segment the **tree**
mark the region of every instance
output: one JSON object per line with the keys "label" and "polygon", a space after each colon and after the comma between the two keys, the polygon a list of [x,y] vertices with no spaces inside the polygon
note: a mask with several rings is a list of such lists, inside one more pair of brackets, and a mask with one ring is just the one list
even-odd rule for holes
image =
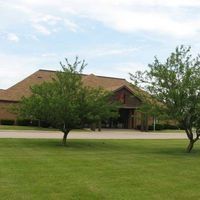
{"label": "tree", "polygon": [[102,121],[105,121],[111,118],[115,118],[118,117],[118,108],[120,104],[112,99],[113,93],[105,90],[99,87],[97,88],[85,87],[83,91],[82,92],[82,98],[81,113],[85,113],[82,116],[81,120],[83,124],[88,123],[92,125],[94,124],[98,124],[100,130],[100,125]]}
{"label": "tree", "polygon": [[200,56],[193,58],[191,54],[191,48],[189,47],[180,46],[167,58],[166,62],[162,63],[155,57],[154,63],[149,65],[149,70],[143,71],[139,71],[134,74],[130,74],[131,79],[138,85],[148,92],[152,96],[143,104],[149,104],[154,112],[157,111],[156,115],[157,114],[162,114],[167,118],[178,122],[184,129],[186,133],[189,140],[189,144],[187,148],[187,152],[191,151],[193,147],[195,142],[199,140],[200,134]]}
{"label": "tree", "polygon": [[64,133],[63,138],[63,144],[66,144],[66,140],[69,132],[73,129],[85,123],[95,122],[100,121],[105,117],[106,118],[116,116],[117,108],[114,103],[109,100],[110,93],[99,88],[93,88],[85,87],[83,84],[81,75],[82,71],[86,65],[84,61],[79,61],[77,57],[74,63],[70,64],[66,58],[67,65],[60,63],[62,67],[62,70],[57,72],[55,76],[51,82],[45,82],[40,85],[35,85],[31,87],[32,96],[26,97],[22,99],[19,109],[19,113],[21,117],[25,118],[34,119],[40,120],[48,122],[51,126],[56,127]]}

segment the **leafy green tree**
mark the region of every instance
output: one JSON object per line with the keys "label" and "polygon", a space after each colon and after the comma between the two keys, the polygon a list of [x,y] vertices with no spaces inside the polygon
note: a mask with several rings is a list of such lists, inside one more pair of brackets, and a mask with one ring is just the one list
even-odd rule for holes
{"label": "leafy green tree", "polygon": [[76,58],[75,62],[71,65],[66,58],[67,65],[63,65],[61,62],[62,71],[57,72],[55,78],[53,78],[51,82],[45,82],[40,85],[36,85],[31,88],[32,94],[30,97],[26,97],[22,99],[21,104],[19,108],[19,113],[21,117],[40,120],[48,122],[51,125],[59,129],[64,133],[63,138],[63,143],[66,144],[66,140],[69,132],[76,127],[86,123],[97,122],[101,121],[102,119],[117,116],[117,108],[115,103],[110,100],[110,93],[102,89],[98,88],[94,88],[84,87],[81,76],[82,71],[86,65],[84,61],[78,61],[78,58]]}
{"label": "leafy green tree", "polygon": [[[120,104],[119,102],[114,101],[112,97],[114,93],[103,90],[105,89],[99,88],[92,88],[86,87],[83,96],[84,94],[84,101],[82,101],[86,104],[83,106],[82,107],[82,113],[86,113],[83,117],[82,121],[86,123],[94,124],[96,125],[97,123],[100,131],[100,125],[102,121],[105,121],[111,118],[115,119],[115,118],[119,116],[118,112],[118,108]],[[93,127],[94,129],[96,128],[94,127]]]}
{"label": "leafy green tree", "polygon": [[195,142],[199,139],[200,135],[200,56],[193,58],[191,54],[191,49],[192,48],[188,47],[181,46],[176,48],[175,52],[171,53],[171,54],[164,63],[161,62],[155,57],[154,63],[149,65],[149,70],[143,71],[139,71],[134,74],[130,74],[131,79],[138,85],[148,92],[153,97],[147,98],[148,95],[143,95],[146,100],[144,104],[148,104],[156,115],[160,115],[164,116],[169,119],[177,121],[184,129],[186,133],[189,140],[189,144],[187,148],[187,152],[191,151]]}

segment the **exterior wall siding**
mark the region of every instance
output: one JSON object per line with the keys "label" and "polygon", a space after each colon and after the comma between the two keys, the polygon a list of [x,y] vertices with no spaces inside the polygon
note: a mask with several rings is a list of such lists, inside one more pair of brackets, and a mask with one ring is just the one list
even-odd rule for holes
{"label": "exterior wall siding", "polygon": [[11,110],[12,106],[15,105],[16,105],[16,103],[3,101],[0,101],[0,119],[11,119],[16,120],[17,116],[17,115],[12,113]]}
{"label": "exterior wall siding", "polygon": [[136,108],[140,106],[141,105],[141,101],[129,91],[127,89],[123,88],[123,89],[116,91],[114,95],[115,99],[121,102],[124,106],[129,107]]}

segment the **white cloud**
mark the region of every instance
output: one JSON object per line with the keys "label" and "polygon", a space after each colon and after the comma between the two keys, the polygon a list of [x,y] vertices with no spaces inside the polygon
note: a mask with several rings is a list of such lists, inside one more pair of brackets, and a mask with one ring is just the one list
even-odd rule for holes
{"label": "white cloud", "polygon": [[[144,31],[148,31],[161,33],[165,33],[176,36],[184,36],[191,35],[195,34],[198,30],[198,28],[194,27],[194,23],[190,22],[179,22],[170,18],[170,17],[165,14],[149,12],[150,13],[142,12],[134,12],[118,10],[115,10],[114,13],[109,14],[109,20],[107,20],[107,18],[103,19],[104,23],[108,26],[110,26],[119,31],[124,32]],[[127,20],[130,19],[132,20]]]}
{"label": "white cloud", "polygon": [[[71,20],[73,16],[86,19],[95,20],[102,23],[108,27],[121,32],[130,33],[137,31],[149,31],[153,33],[169,35],[177,37],[189,37],[197,35],[200,31],[200,15],[196,12],[190,11],[190,9],[195,9],[200,8],[200,0],[170,0],[166,1],[160,0],[96,0],[95,2],[91,0],[42,0],[16,0],[12,1],[1,2],[4,9],[11,7],[17,11],[15,12],[9,13],[17,16],[16,12],[23,12],[27,18],[26,20],[30,20],[34,28],[38,31],[48,36],[52,31],[47,25],[54,26],[60,26],[61,24],[65,25],[68,29],[76,33],[80,26]],[[13,23],[20,23],[16,21]]]}
{"label": "white cloud", "polygon": [[115,5],[122,5],[120,4],[130,5],[134,4],[135,5],[152,5],[171,6],[196,6],[200,5],[200,4],[199,0],[170,0],[166,1],[160,0],[96,0],[95,3],[91,0],[55,0],[42,0],[44,1],[38,0],[28,0],[30,1],[25,0],[21,0],[20,2],[25,3],[30,6],[43,6],[50,5],[55,7],[56,6],[60,6],[61,4],[66,7],[66,5],[72,5],[69,3],[75,3],[76,5],[80,4],[81,6],[85,4],[88,5],[93,3],[93,5],[105,4],[106,2],[109,6],[110,4]]}
{"label": "white cloud", "polygon": [[[135,47],[122,45],[116,44],[106,44],[99,45],[99,44],[92,47],[90,45],[89,49],[88,47],[83,47],[76,50],[71,51],[63,53],[63,57],[67,56],[68,57],[75,57],[76,55],[80,56],[80,58],[92,59],[96,58],[105,57],[121,56],[130,55],[135,52],[139,50],[141,48]],[[92,48],[92,52],[91,50]]]}
{"label": "white cloud", "polygon": [[52,53],[48,53],[41,55],[28,56],[28,55],[7,54],[3,53],[0,52],[0,89],[6,89],[10,87],[35,72],[39,69],[55,70],[59,70],[60,69],[59,60],[58,56],[56,54]]}
{"label": "white cloud", "polygon": [[39,39],[36,35],[30,34],[29,34],[25,36],[27,37],[26,38],[36,41],[39,41]]}
{"label": "white cloud", "polygon": [[139,70],[143,71],[147,69],[147,64],[139,62],[131,61],[133,62],[130,61],[126,62],[121,62],[116,64],[112,66],[107,67],[111,70],[109,70],[109,75],[112,76],[124,78],[129,81],[130,81],[130,77],[129,73],[134,73]]}
{"label": "white cloud", "polygon": [[73,32],[77,32],[77,31],[79,28],[79,26],[75,23],[68,19],[65,19],[64,22],[65,26],[71,31]]}
{"label": "white cloud", "polygon": [[24,78],[32,73],[37,69],[34,67],[37,62],[37,58],[25,56],[20,56],[9,54],[4,54],[0,53],[0,72],[1,70],[0,77],[0,88],[2,89],[6,89]]}
{"label": "white cloud", "polygon": [[35,13],[32,17],[32,22],[38,24],[36,23],[41,23],[41,22],[45,23],[49,25],[56,25],[60,20],[61,22],[61,18],[60,17],[48,14],[40,14],[42,13],[37,14]]}
{"label": "white cloud", "polygon": [[131,72],[135,72],[139,70],[145,70],[147,67],[145,64],[136,62],[130,62],[126,63],[121,63],[114,67],[115,69],[116,70],[122,72],[130,73]]}
{"label": "white cloud", "polygon": [[112,46],[107,46],[103,47],[95,48],[94,52],[93,50],[93,55],[98,56],[105,56],[120,55],[125,55],[130,54],[138,50],[138,48],[134,47],[128,47]]}
{"label": "white cloud", "polygon": [[[88,23],[90,27],[94,25],[98,28],[92,31],[96,34],[101,34],[102,29],[97,26],[100,24],[119,32],[132,34],[136,32],[140,33],[144,36],[159,40],[158,35],[170,36],[170,37],[161,37],[168,43],[176,44],[170,41],[172,35],[177,41],[188,41],[184,39],[187,38],[191,41],[198,37],[200,30],[200,13],[197,12],[200,8],[200,0],[108,0],[19,0],[0,0],[0,22],[1,26],[0,31],[0,37],[5,40],[16,42],[22,41],[23,37],[36,41],[40,39],[39,33],[46,36],[51,35],[65,28],[73,32],[78,32],[83,27],[87,28]],[[80,57],[97,63],[95,59],[99,60],[103,58],[110,60],[116,56],[125,56],[130,55],[135,52],[137,48],[120,45],[121,41],[116,45],[101,46],[98,42],[95,44],[89,44],[88,47],[82,47],[68,51],[62,49],[57,53],[55,48],[56,55],[49,53],[45,53],[37,58],[25,56],[6,55],[0,54],[0,87],[5,87],[27,75],[36,70],[30,66],[37,66],[43,64],[48,68],[55,64],[59,67],[58,61],[65,56],[71,58],[78,54]],[[108,66],[102,70],[99,66],[97,70],[93,68],[91,72],[96,73],[105,73],[112,76],[122,75],[139,68],[144,69],[145,65],[138,63],[133,63],[120,63],[112,67]],[[22,33],[24,27],[26,27],[26,31]],[[67,51],[65,54],[60,51]],[[162,45],[163,48],[168,45]],[[124,33],[123,37],[127,37]],[[153,34],[146,34],[147,32]],[[41,39],[40,41],[43,46]]]}
{"label": "white cloud", "polygon": [[40,56],[47,58],[54,58],[58,56],[56,53],[44,53]]}
{"label": "white cloud", "polygon": [[103,63],[100,65],[93,63],[93,66],[90,62],[89,64],[86,68],[84,72],[84,73],[89,74],[94,73],[92,74],[98,75],[115,77],[124,78],[129,81],[130,77],[129,73],[133,73],[139,70],[143,71],[144,70],[148,69],[147,64],[142,62],[138,62],[129,60],[127,62],[123,62],[107,63]]}
{"label": "white cloud", "polygon": [[[124,1],[130,4],[132,3],[140,5],[146,5],[150,6],[149,5],[153,6],[157,5],[164,6],[175,7],[179,6],[183,7],[188,6],[194,7],[196,6],[200,6],[200,1],[198,0],[170,0],[166,1],[160,0],[126,0]],[[121,1],[122,3],[122,0]]]}
{"label": "white cloud", "polygon": [[42,25],[38,24],[34,24],[32,25],[35,30],[40,33],[44,35],[50,35],[51,33],[51,31],[49,29]]}
{"label": "white cloud", "polygon": [[19,38],[16,34],[12,33],[8,33],[7,36],[7,40],[11,42],[15,42],[15,43],[19,42]]}

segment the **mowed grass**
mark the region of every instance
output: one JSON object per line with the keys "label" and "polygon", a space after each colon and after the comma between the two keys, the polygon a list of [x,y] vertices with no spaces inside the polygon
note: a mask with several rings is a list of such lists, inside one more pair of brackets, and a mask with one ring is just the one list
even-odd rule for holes
{"label": "mowed grass", "polygon": [[57,129],[51,128],[36,127],[32,126],[22,126],[8,125],[0,125],[0,130],[32,130],[47,131],[57,131]]}
{"label": "mowed grass", "polygon": [[190,154],[185,153],[185,148],[188,140],[68,140],[68,144],[66,148],[60,144],[60,140],[42,139],[0,139],[0,200],[41,200],[45,199],[52,200],[62,199],[73,200],[151,200],[168,200],[200,199],[200,192],[199,188],[200,176],[200,149],[198,143],[195,147],[194,151]]}
{"label": "mowed grass", "polygon": [[[54,128],[45,128],[41,127],[29,126],[23,126],[7,125],[0,125],[0,131],[24,131],[22,130],[27,131],[59,131],[58,129]],[[93,132],[89,129],[73,129],[72,132]]]}

